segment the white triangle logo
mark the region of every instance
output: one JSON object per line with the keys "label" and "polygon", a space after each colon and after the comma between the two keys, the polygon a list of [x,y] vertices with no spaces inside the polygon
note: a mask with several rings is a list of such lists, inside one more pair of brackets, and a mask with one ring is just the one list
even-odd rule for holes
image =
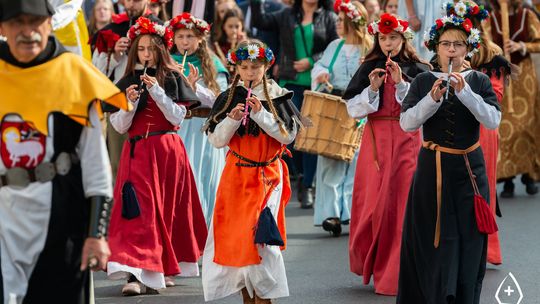
{"label": "white triangle logo", "polygon": [[523,298],[523,294],[521,289],[516,279],[510,271],[509,273],[503,280],[500,284],[498,288],[496,293],[495,298],[498,304],[520,304]]}

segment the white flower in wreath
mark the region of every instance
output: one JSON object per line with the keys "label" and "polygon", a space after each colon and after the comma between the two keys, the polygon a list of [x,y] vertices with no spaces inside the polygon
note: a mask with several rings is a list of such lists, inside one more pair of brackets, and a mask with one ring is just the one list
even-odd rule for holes
{"label": "white flower in wreath", "polygon": [[170,21],[166,21],[163,25],[165,26],[163,27],[169,27],[170,25]]}
{"label": "white flower in wreath", "polygon": [[140,30],[136,30],[135,33],[136,36],[138,36],[142,33],[141,32]]}
{"label": "white flower in wreath", "polygon": [[165,32],[165,27],[161,25],[154,25],[154,28],[158,35],[160,36],[164,36]]}
{"label": "white flower in wreath", "polygon": [[135,23],[134,28],[136,29],[140,27],[140,24],[139,23]]}
{"label": "white flower in wreath", "polygon": [[441,9],[440,14],[444,16],[445,14],[446,16],[447,11],[447,7],[449,3],[450,2],[444,2],[441,7]]}
{"label": "white flower in wreath", "polygon": [[371,26],[372,26],[373,33],[377,33],[379,32],[379,28],[377,23],[376,22],[372,22]]}
{"label": "white flower in wreath", "polygon": [[232,59],[230,51],[227,55],[227,61],[230,63],[234,64],[235,63]]}
{"label": "white flower in wreath", "polygon": [[443,24],[444,25],[448,23],[453,23],[452,18],[448,16],[443,16],[441,19],[441,20]]}
{"label": "white flower in wreath", "polygon": [[252,45],[248,45],[247,50],[248,48],[248,58],[251,60],[256,60],[259,55],[259,48],[257,45],[251,44]]}
{"label": "white flower in wreath", "polygon": [[467,8],[465,4],[466,3],[460,2],[455,5],[454,8],[455,11],[458,16],[463,17],[467,12]]}
{"label": "white flower in wreath", "polygon": [[400,24],[398,24],[398,25],[395,29],[396,33],[397,32],[403,33],[404,27]]}
{"label": "white flower in wreath", "polygon": [[472,57],[473,55],[479,51],[479,50],[475,48],[476,49],[474,49],[467,53],[468,58],[469,57]]}
{"label": "white flower in wreath", "polygon": [[403,36],[404,36],[406,40],[412,40],[414,39],[414,35],[413,31],[409,28],[407,28],[403,34]]}
{"label": "white flower in wreath", "polygon": [[179,23],[184,24],[182,25],[187,25],[188,23],[189,22],[185,19],[180,19]]}
{"label": "white flower in wreath", "polygon": [[474,43],[479,41],[480,39],[480,31],[476,28],[472,28],[470,34],[468,38],[468,42],[470,43]]}
{"label": "white flower in wreath", "polygon": [[187,23],[186,26],[187,29],[192,29],[194,26],[194,24],[192,23]]}
{"label": "white flower in wreath", "polygon": [[428,41],[431,40],[430,32],[431,31],[428,30],[424,31],[423,39],[424,41]]}

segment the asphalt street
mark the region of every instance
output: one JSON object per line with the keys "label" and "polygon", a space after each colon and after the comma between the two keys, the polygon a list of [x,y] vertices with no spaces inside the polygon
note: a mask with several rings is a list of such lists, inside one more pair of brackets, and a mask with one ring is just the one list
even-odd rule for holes
{"label": "asphalt street", "polygon": [[[300,210],[298,201],[292,200],[287,207],[287,217],[289,246],[284,255],[290,292],[290,297],[274,301],[280,304],[350,303],[381,304],[395,303],[395,297],[382,296],[374,294],[372,285],[362,286],[362,278],[349,272],[348,247],[348,226],[345,226],[343,236],[334,238],[320,228],[313,226],[313,210]],[[503,264],[498,266],[489,265],[484,281],[481,304],[518,303],[520,287],[523,295],[522,304],[535,304],[540,302],[540,195],[530,197],[526,194],[522,185],[518,182],[516,186],[516,198],[500,200],[503,218],[498,218],[503,257]],[[161,291],[159,295],[147,295],[132,297],[122,297],[121,290],[124,281],[108,281],[104,273],[98,273],[94,275],[95,283],[96,303],[106,304],[113,303],[186,303],[195,304],[204,303],[201,278],[177,279],[177,286]],[[212,303],[242,303],[240,294]],[[500,302],[494,298],[498,289]],[[513,283],[509,272],[518,283]]]}

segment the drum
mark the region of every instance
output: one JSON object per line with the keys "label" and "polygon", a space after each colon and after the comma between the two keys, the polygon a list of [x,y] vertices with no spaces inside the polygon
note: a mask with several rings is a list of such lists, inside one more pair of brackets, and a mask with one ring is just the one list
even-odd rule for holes
{"label": "drum", "polygon": [[348,115],[346,104],[340,97],[328,94],[312,91],[305,91],[301,112],[303,116],[309,118],[313,123],[313,127],[300,130],[299,134],[297,135],[294,148],[299,151],[306,152],[349,162],[353,159],[355,153],[359,147],[361,137],[363,130],[363,126],[359,122]]}

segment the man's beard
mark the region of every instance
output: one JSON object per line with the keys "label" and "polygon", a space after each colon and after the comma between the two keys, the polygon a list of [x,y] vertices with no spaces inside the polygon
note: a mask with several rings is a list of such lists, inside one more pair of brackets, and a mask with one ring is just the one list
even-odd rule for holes
{"label": "man's beard", "polygon": [[145,11],[145,9],[143,9],[139,11],[133,10],[128,10],[127,12],[128,16],[132,19],[134,18],[138,18],[142,16]]}

